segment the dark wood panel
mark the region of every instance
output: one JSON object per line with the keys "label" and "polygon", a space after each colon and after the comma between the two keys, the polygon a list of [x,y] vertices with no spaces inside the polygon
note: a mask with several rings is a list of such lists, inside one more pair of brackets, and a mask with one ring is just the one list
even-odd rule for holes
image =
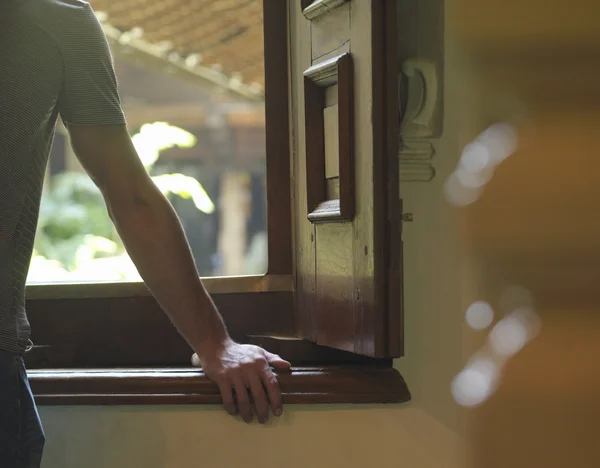
{"label": "dark wood panel", "polygon": [[[328,220],[336,229],[320,224],[311,229],[305,225],[301,211],[295,214],[296,223],[298,303],[302,336],[320,344],[368,356],[382,358],[399,356],[402,352],[400,343],[402,316],[401,243],[398,156],[399,115],[397,82],[398,76],[396,9],[395,2],[353,2],[350,28],[352,59],[346,71],[331,71],[331,64],[340,61],[338,56],[305,69],[305,64],[315,63],[315,56],[306,61],[306,42],[311,39],[310,23],[303,18],[295,18],[292,42],[298,58],[292,63],[293,74],[304,81],[294,83],[300,116],[296,123],[297,139],[303,139],[306,151],[299,145],[298,158],[306,158],[306,172],[301,162],[296,161],[294,177],[299,185],[306,184],[306,190],[298,189],[297,210],[302,210],[305,196],[311,222]],[[334,182],[324,180],[322,129],[323,88],[337,82],[340,138],[340,201],[344,196],[344,189],[353,194],[352,218],[335,217],[336,210],[341,211],[326,194],[335,190]],[[353,171],[352,185],[344,184],[342,178],[345,168]],[[344,165],[341,152],[351,154]],[[349,78],[347,86],[340,82],[343,75]],[[351,80],[361,85],[353,90]],[[344,118],[350,123],[344,131]],[[350,136],[342,141],[341,132]],[[308,305],[307,316],[302,308]]]}
{"label": "dark wood panel", "polygon": [[339,189],[340,211],[344,220],[352,220],[354,217],[355,206],[354,199],[355,195],[354,188],[354,69],[351,54],[345,54],[338,60],[338,98],[339,146]]}
{"label": "dark wood panel", "polygon": [[392,366],[393,361],[390,359],[376,359],[337,349],[318,345],[311,341],[295,337],[259,336],[249,336],[248,342],[262,347],[274,353],[284,357],[295,365],[302,367],[307,367],[326,364],[329,365],[354,365],[359,364],[363,365]]}
{"label": "dark wood panel", "polygon": [[[26,356],[27,365],[31,368],[50,367],[148,366],[187,365],[190,361],[192,351],[151,296],[115,298],[31,300],[27,302],[28,314],[32,329],[32,336],[35,346]],[[291,292],[217,294],[213,296],[233,338],[244,342],[247,335],[267,334],[294,335],[293,308],[293,296]]]}
{"label": "dark wood panel", "polygon": [[353,236],[352,224],[346,223],[338,224],[325,224],[316,226],[316,272],[317,276],[316,285],[317,342],[339,349],[349,351],[354,351],[355,346],[353,338],[355,318],[354,314],[355,292],[353,264],[352,258]]}
{"label": "dark wood panel", "polygon": [[400,272],[401,233],[399,219],[401,215],[399,199],[398,142],[399,131],[397,34],[395,2],[371,2],[371,87],[372,99],[371,128],[372,132],[371,173],[364,171],[356,176],[362,177],[361,186],[368,189],[370,193],[357,193],[359,197],[373,200],[365,208],[363,216],[355,226],[355,242],[354,255],[356,286],[360,296],[355,305],[355,352],[376,357],[397,357],[400,353],[400,326],[402,278]]}
{"label": "dark wood panel", "polygon": [[292,211],[290,174],[289,119],[289,99],[287,7],[289,3],[276,0],[263,0],[264,18],[265,87],[266,139],[268,219],[268,233],[269,243],[268,248],[269,264],[268,271],[272,274],[291,274],[293,270],[292,221]]}
{"label": "dark wood panel", "polygon": [[389,356],[399,357],[404,355],[404,298],[402,219],[402,202],[400,198],[399,175],[399,137],[400,121],[399,94],[397,70],[399,69],[398,34],[398,2],[383,2],[385,23],[384,28],[385,55],[383,79],[382,87],[386,90],[385,105],[385,152],[386,156],[384,160],[387,185],[386,190],[386,227],[384,244],[388,250],[384,258],[387,263],[387,283],[385,325],[387,332],[387,352]]}
{"label": "dark wood panel", "polygon": [[[217,386],[206,377],[201,370],[192,368],[170,369],[150,369],[137,368],[114,370],[39,370],[29,371],[29,378],[37,403],[43,405],[109,405],[152,404],[220,404],[221,400]],[[402,376],[394,368],[381,366],[349,366],[335,367],[293,368],[291,372],[277,375],[285,404],[330,403],[400,403],[410,400],[410,394]]]}
{"label": "dark wood panel", "polygon": [[306,118],[305,111],[306,90],[303,84],[302,72],[311,62],[311,51],[308,43],[300,39],[310,37],[311,25],[302,15],[300,0],[290,1],[292,24],[290,28],[291,64],[291,97],[293,130],[291,143],[294,150],[292,154],[293,160],[294,200],[294,212],[293,223],[295,230],[294,242],[295,254],[295,268],[296,290],[295,314],[297,327],[301,336],[306,339],[316,341],[315,292],[315,226],[309,222],[306,216],[306,211],[308,204],[306,188],[306,176],[308,169],[306,164],[308,149],[305,145],[306,141],[304,123]]}
{"label": "dark wood panel", "polygon": [[[307,218],[314,223],[352,221],[355,208],[354,195],[354,110],[353,63],[351,54],[347,53],[312,66],[304,72],[306,164]],[[339,199],[328,199],[326,172],[325,139],[326,137],[324,116],[323,112],[326,106],[326,90],[337,84],[338,134],[334,138],[338,138],[339,186]]]}
{"label": "dark wood panel", "polygon": [[321,87],[311,79],[305,76],[304,81],[305,136],[306,146],[306,176],[307,210],[308,214],[314,212],[320,204],[325,200],[326,194],[325,163],[325,130],[323,110],[325,106],[325,89]]}

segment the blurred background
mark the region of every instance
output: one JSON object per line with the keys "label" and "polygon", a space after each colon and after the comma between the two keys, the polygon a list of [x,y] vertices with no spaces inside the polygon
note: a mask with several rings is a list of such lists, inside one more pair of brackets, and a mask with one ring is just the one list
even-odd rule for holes
{"label": "blurred background", "polygon": [[453,65],[465,84],[460,143],[462,154],[444,189],[461,222],[462,238],[474,266],[471,275],[479,300],[466,309],[466,321],[473,331],[464,337],[471,354],[451,385],[455,399],[465,410],[470,465],[483,468],[510,467],[600,467],[600,405],[597,400],[600,393],[600,213],[600,84],[600,3],[595,0],[575,0],[568,2],[532,0],[459,0],[446,3],[459,57]]}
{"label": "blurred background", "polygon": [[[92,4],[110,42],[123,105],[133,141],[143,162],[159,187],[170,199],[187,233],[200,275],[204,277],[264,274],[267,268],[264,91],[264,57],[262,2],[152,1],[128,1],[92,0]],[[72,152],[65,127],[59,124],[47,172],[34,255],[27,283],[121,281],[141,281],[107,214],[100,193],[86,175]]]}

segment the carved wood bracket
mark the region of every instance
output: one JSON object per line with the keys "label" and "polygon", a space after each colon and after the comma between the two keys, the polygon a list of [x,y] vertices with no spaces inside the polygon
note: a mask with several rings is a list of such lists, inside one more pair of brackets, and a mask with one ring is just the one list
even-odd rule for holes
{"label": "carved wood bracket", "polygon": [[406,182],[424,182],[432,180],[435,174],[435,169],[432,163],[435,150],[432,140],[440,136],[442,129],[442,102],[440,98],[441,88],[436,64],[430,60],[411,58],[404,61],[401,67],[400,86],[404,91],[406,102],[404,106],[404,115],[401,123],[400,136],[401,140],[400,151],[400,180]]}

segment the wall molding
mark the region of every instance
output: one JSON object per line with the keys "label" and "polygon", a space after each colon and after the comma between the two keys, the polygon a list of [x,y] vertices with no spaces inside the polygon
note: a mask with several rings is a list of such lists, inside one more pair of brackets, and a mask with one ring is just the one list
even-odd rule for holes
{"label": "wall molding", "polygon": [[400,142],[399,163],[399,173],[401,182],[430,182],[435,176],[435,168],[433,164],[433,158],[435,154],[435,149],[432,143],[426,140],[405,138]]}
{"label": "wall molding", "polygon": [[442,108],[441,87],[436,64],[430,60],[415,58],[409,58],[402,63],[399,84],[403,81],[407,81],[407,100],[404,104],[405,114],[401,126],[401,133],[406,136],[417,137],[437,137],[441,134],[442,114]]}
{"label": "wall molding", "polygon": [[409,58],[402,62],[398,85],[406,87],[406,102],[402,102],[404,113],[400,129],[400,149],[399,154],[400,182],[429,182],[435,177],[435,168],[433,164],[435,149],[431,140],[440,136],[442,129],[442,108],[441,87],[437,64],[430,60],[418,58]]}

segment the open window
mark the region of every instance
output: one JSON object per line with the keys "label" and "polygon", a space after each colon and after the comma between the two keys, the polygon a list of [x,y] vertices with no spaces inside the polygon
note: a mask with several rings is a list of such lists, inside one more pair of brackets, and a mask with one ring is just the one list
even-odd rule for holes
{"label": "open window", "polygon": [[[401,211],[398,188],[397,22],[394,2],[257,0],[240,3],[240,8],[258,8],[264,29],[264,149],[266,156],[266,227],[268,266],[266,274],[209,278],[205,281],[235,340],[262,345],[292,361],[294,372],[280,378],[286,402],[399,402],[410,397],[403,379],[391,366],[391,359],[402,355]],[[33,389],[40,403],[218,403],[218,389],[198,371],[189,368],[191,351],[141,282],[29,285],[27,305],[35,346],[27,355]],[[128,55],[143,54],[164,73],[201,74],[201,79],[213,79],[214,86],[259,102],[263,99],[259,86],[245,85],[239,78],[205,70],[198,51],[185,50],[184,43],[170,44],[171,52],[160,52],[156,43],[131,53],[132,45],[140,44],[140,30],[126,28],[116,34],[114,48],[124,48]],[[248,15],[213,8],[210,13],[228,15],[228,32],[242,35],[252,26],[233,23],[249,21]],[[230,128],[211,143],[219,158],[231,157],[232,132]],[[223,34],[223,54],[233,55],[232,36]],[[238,60],[251,68],[255,50],[248,50]],[[240,123],[252,121],[251,112],[234,118]],[[251,35],[235,47],[252,47]],[[109,13],[106,27],[114,27]],[[188,111],[194,120],[193,104]]]}
{"label": "open window", "polygon": [[292,89],[294,144],[294,175],[298,318],[303,336],[322,345],[383,359],[402,355],[401,328],[402,309],[401,290],[401,211],[398,187],[398,143],[399,113],[398,109],[396,9],[395,2],[323,1],[305,2],[303,13],[294,15],[291,27]]}

